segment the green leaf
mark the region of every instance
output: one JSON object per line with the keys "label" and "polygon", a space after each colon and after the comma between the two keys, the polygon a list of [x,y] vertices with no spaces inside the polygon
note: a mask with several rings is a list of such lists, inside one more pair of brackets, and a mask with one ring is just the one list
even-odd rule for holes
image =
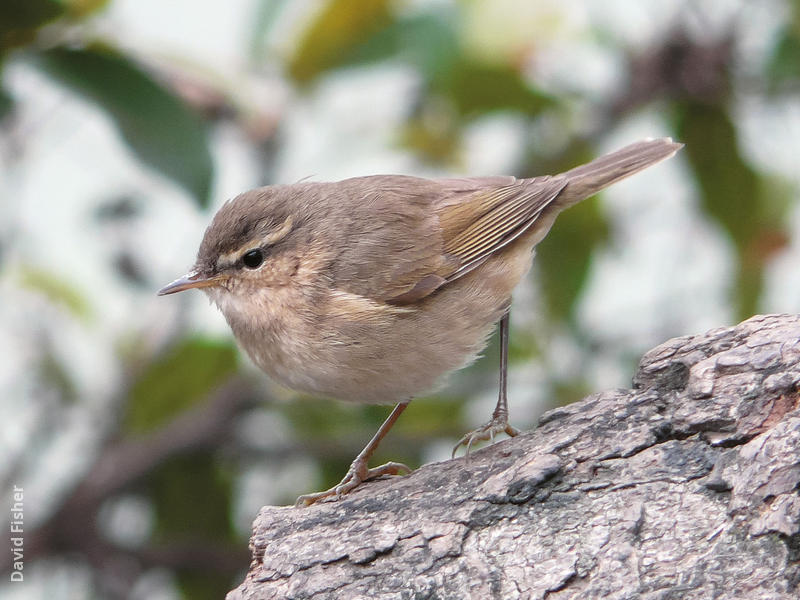
{"label": "green leaf", "polygon": [[94,102],[112,118],[124,139],[140,160],[176,181],[193,194],[202,207],[208,206],[213,167],[206,131],[201,119],[175,96],[153,80],[148,74],[128,58],[112,50],[101,48],[75,50],[59,48],[32,55],[36,64],[46,73],[79,94]]}
{"label": "green leaf", "polygon": [[736,296],[739,318],[746,318],[756,313],[763,282],[763,269],[768,259],[788,242],[784,226],[788,204],[786,195],[773,186],[746,162],[739,151],[736,128],[723,107],[696,102],[687,102],[677,107],[677,129],[679,137],[685,144],[686,155],[694,171],[700,188],[702,205],[706,213],[720,224],[729,234],[736,248],[739,260],[739,269],[736,285]]}
{"label": "green leaf", "polygon": [[544,109],[554,105],[553,99],[531,87],[522,77],[518,70],[509,65],[497,65],[483,64],[466,60],[462,60],[452,66],[443,79],[435,84],[439,92],[447,96],[461,114],[468,117],[501,110],[512,110],[534,117]]}
{"label": "green leaf", "polygon": [[679,137],[686,144],[685,152],[696,173],[702,194],[702,200],[705,210],[718,221],[731,235],[736,244],[744,246],[753,238],[759,226],[756,220],[758,196],[758,177],[754,170],[743,160],[738,150],[735,128],[721,107],[697,103],[688,103],[684,108],[679,120]]}
{"label": "green leaf", "polygon": [[137,433],[153,430],[195,404],[206,399],[209,393],[224,382],[237,370],[237,352],[231,344],[197,338],[193,338],[183,341],[153,363],[135,382],[130,392],[127,404],[128,413],[125,420],[125,430]]}
{"label": "green leaf", "polygon": [[304,32],[288,65],[288,70],[292,78],[299,83],[307,83],[322,72],[346,63],[351,52],[375,33],[388,25],[392,21],[391,4],[388,0],[329,0]]}
{"label": "green leaf", "polygon": [[767,68],[766,73],[770,81],[770,86],[775,90],[800,79],[800,28],[787,26],[780,35]]}

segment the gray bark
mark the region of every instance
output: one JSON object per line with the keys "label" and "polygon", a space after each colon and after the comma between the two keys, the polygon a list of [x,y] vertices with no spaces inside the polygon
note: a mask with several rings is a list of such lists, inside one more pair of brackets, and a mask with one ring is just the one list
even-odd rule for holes
{"label": "gray bark", "polygon": [[279,598],[345,599],[580,598],[704,598],[797,599],[800,592],[800,315],[757,316],[734,327],[671,340],[644,355],[630,390],[606,391],[543,415],[538,429],[473,453],[468,461],[462,458],[424,466],[409,476],[370,482],[345,499],[308,508],[265,507],[258,513],[251,542],[253,559],[245,581],[228,595],[228,600]]}

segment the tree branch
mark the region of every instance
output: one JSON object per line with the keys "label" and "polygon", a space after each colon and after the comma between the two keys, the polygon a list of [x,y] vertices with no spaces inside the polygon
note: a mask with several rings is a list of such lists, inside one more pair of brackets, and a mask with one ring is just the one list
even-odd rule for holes
{"label": "tree branch", "polygon": [[543,415],[538,429],[474,453],[471,457],[428,465],[405,477],[372,481],[339,502],[324,502],[306,509],[263,507],[255,522],[251,546],[254,560],[243,584],[228,595],[228,600],[280,598],[505,598],[798,598],[800,564],[800,316],[774,315],[755,317],[735,327],[670,340],[643,356],[632,389],[604,392]]}

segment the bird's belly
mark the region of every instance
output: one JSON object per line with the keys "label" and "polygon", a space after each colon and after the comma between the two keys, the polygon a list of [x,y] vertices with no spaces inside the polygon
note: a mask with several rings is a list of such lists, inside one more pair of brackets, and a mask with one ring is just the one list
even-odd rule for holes
{"label": "bird's belly", "polygon": [[485,345],[486,333],[491,332],[491,322],[481,332],[449,332],[457,334],[445,343],[425,339],[437,333],[429,331],[426,337],[419,329],[418,320],[411,317],[406,320],[397,319],[389,327],[385,324],[358,327],[357,336],[346,335],[340,327],[334,334],[326,327],[302,337],[286,333],[272,337],[269,344],[258,344],[254,347],[243,345],[254,362],[276,381],[292,389],[347,401],[380,404],[406,400],[432,389],[450,372],[471,362]]}
{"label": "bird's belly", "polygon": [[[228,319],[239,341],[255,363],[279,383],[296,390],[343,400],[367,403],[391,403],[408,399],[432,389],[449,373],[470,363],[484,347],[497,322],[509,307],[511,290],[530,265],[530,249],[508,250],[503,262],[489,261],[471,273],[445,286],[430,296],[410,307],[393,307],[356,295],[335,290],[308,310],[298,310],[297,301],[271,294],[265,306],[263,321],[254,327],[251,320],[244,326],[235,319]],[[291,310],[281,309],[279,302],[295,303]]]}
{"label": "bird's belly", "polygon": [[308,326],[270,327],[263,330],[258,337],[237,335],[241,344],[255,363],[276,381],[292,389],[317,395],[364,403],[392,403],[408,399],[435,388],[447,374],[471,362],[483,348],[494,324],[502,314],[502,306],[470,314],[449,304],[445,312],[434,305],[423,311],[417,309],[396,310],[392,315],[381,314],[381,318],[353,318],[352,312],[344,316],[330,310],[325,319]]}

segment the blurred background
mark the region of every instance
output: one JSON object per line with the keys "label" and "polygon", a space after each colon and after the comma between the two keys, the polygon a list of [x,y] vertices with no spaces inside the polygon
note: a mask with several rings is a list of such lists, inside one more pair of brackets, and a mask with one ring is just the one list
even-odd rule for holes
{"label": "blurred background", "polygon": [[[13,486],[24,488],[24,582],[9,583],[8,535],[0,544],[1,598],[219,598],[240,581],[249,560],[247,538],[257,510],[336,483],[389,410],[300,397],[269,382],[237,349],[222,316],[197,291],[159,299],[154,291],[190,268],[205,227],[223,201],[259,185],[383,173],[435,176],[506,174],[525,176],[561,171],[642,137],[669,135],[687,144],[679,155],[564,213],[539,249],[533,271],[517,290],[512,318],[510,389],[511,421],[529,429],[544,410],[608,388],[628,386],[641,353],[667,339],[737,322],[758,312],[797,312],[800,297],[800,1],[514,0],[231,0],[225,3],[141,0],[2,0],[0,8],[0,521],[7,532]],[[496,399],[498,350],[492,342],[483,359],[431,396],[415,400],[381,447],[374,464],[390,459],[417,465],[446,458],[461,434],[487,420]]]}

